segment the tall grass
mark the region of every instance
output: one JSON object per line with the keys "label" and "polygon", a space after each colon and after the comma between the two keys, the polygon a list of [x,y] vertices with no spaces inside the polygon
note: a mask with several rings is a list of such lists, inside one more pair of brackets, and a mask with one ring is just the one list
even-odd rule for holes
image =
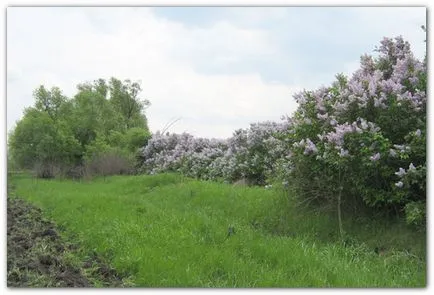
{"label": "tall grass", "polygon": [[[408,252],[392,250],[384,254],[375,252],[370,242],[379,233],[374,231],[370,237],[363,228],[352,225],[354,232],[360,231],[361,241],[345,246],[332,237],[336,231],[335,222],[326,215],[303,213],[295,209],[284,192],[278,189],[268,190],[258,187],[238,187],[224,184],[191,180],[171,173],[153,176],[116,176],[80,182],[61,180],[38,180],[25,176],[13,177],[17,195],[26,198],[43,209],[63,230],[66,237],[79,242],[83,250],[82,255],[100,254],[121,273],[131,276],[135,285],[144,287],[426,287],[426,261]],[[396,240],[418,237],[416,243],[423,243],[423,238],[407,230]],[[391,235],[398,235],[394,228],[390,228]],[[383,227],[379,234],[383,235],[386,231]],[[368,237],[367,243],[363,243],[363,237]]]}

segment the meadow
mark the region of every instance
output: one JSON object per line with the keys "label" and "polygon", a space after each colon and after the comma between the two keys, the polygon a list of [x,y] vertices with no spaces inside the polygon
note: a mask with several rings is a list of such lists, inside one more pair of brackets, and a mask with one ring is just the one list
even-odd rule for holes
{"label": "meadow", "polygon": [[195,180],[176,174],[98,177],[91,180],[76,181],[55,179],[47,180],[34,178],[28,174],[12,175],[10,181],[15,187],[14,195],[24,199],[40,208],[45,216],[56,223],[63,238],[79,245],[79,250],[72,259],[78,261],[87,259],[96,253],[128,281],[128,286],[147,287],[280,287],[290,288],[311,287],[426,287],[426,233],[414,230],[403,222],[396,220],[374,219],[370,217],[356,219],[344,214],[343,224],[347,235],[345,242],[340,239],[335,215],[297,207],[290,191],[276,185],[269,189]]}

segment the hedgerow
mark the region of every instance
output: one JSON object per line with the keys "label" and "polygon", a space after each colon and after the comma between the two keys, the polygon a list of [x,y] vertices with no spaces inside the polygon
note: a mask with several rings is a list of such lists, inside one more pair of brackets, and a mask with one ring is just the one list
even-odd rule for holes
{"label": "hedgerow", "polygon": [[245,177],[250,183],[263,185],[274,180],[292,183],[301,201],[323,207],[352,208],[356,213],[364,207],[391,214],[404,214],[408,223],[421,226],[425,224],[426,208],[426,105],[427,63],[415,58],[410,49],[410,44],[401,37],[384,38],[376,51],[378,56],[362,55],[359,70],[349,77],[339,73],[332,85],[311,91],[303,91],[293,95],[300,106],[291,118],[285,118],[282,123],[266,122],[251,124],[250,128],[236,130],[231,138],[223,140],[196,138],[186,133],[166,135],[155,133],[140,153],[141,171],[147,173],[156,173],[166,171],[179,171],[189,176],[205,179],[235,181]]}

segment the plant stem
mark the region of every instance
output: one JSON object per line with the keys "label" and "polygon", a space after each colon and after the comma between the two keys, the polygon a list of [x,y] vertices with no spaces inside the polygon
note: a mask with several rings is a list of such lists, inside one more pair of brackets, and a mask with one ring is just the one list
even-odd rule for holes
{"label": "plant stem", "polygon": [[344,237],[344,234],[342,222],[341,203],[342,191],[343,189],[341,179],[341,168],[339,165],[339,190],[337,207],[338,217],[339,229],[341,241],[343,241]]}

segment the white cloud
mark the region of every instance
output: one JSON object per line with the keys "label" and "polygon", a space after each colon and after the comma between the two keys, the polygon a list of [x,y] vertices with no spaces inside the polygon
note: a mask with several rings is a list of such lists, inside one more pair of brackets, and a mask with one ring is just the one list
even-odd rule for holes
{"label": "white cloud", "polygon": [[[89,80],[114,76],[123,79],[142,80],[143,96],[151,101],[152,105],[147,112],[152,132],[161,129],[172,118],[183,118],[169,130],[173,132],[188,131],[198,136],[217,137],[229,137],[234,129],[247,127],[249,123],[265,120],[279,120],[281,115],[292,113],[297,106],[291,95],[303,88],[313,88],[329,83],[337,72],[342,71],[349,74],[357,68],[359,56],[364,53],[371,53],[382,37],[401,34],[413,43],[418,56],[423,55],[423,34],[420,29],[420,19],[424,20],[424,8],[412,9],[380,8],[316,9],[245,8],[241,9],[229,8],[225,16],[208,26],[193,25],[156,16],[151,8],[17,8],[8,8],[7,78],[8,94],[8,129],[21,116],[23,108],[33,104],[32,92],[38,85],[59,86],[69,96],[74,95],[76,84]],[[270,80],[293,81],[294,85],[268,82],[263,79],[265,71],[272,74]]]}
{"label": "white cloud", "polygon": [[279,120],[280,115],[292,112],[296,106],[291,97],[292,88],[285,85],[265,83],[258,74],[234,75],[205,75],[195,72],[191,64],[198,55],[209,58],[211,62],[229,62],[245,55],[270,54],[273,50],[264,31],[238,28],[227,22],[219,22],[207,29],[201,28],[191,29],[179,24],[156,18],[148,8],[139,10],[106,8],[94,9],[28,9],[16,8],[8,10],[8,126],[20,117],[22,108],[33,103],[31,93],[39,84],[60,86],[69,96],[75,94],[74,86],[83,81],[112,76],[142,81],[143,96],[151,100],[152,105],[147,112],[150,126],[153,131],[160,129],[173,117],[184,118],[169,130],[175,132],[188,131],[198,136],[217,137],[228,137],[235,128],[247,127],[249,123],[265,119]]}

